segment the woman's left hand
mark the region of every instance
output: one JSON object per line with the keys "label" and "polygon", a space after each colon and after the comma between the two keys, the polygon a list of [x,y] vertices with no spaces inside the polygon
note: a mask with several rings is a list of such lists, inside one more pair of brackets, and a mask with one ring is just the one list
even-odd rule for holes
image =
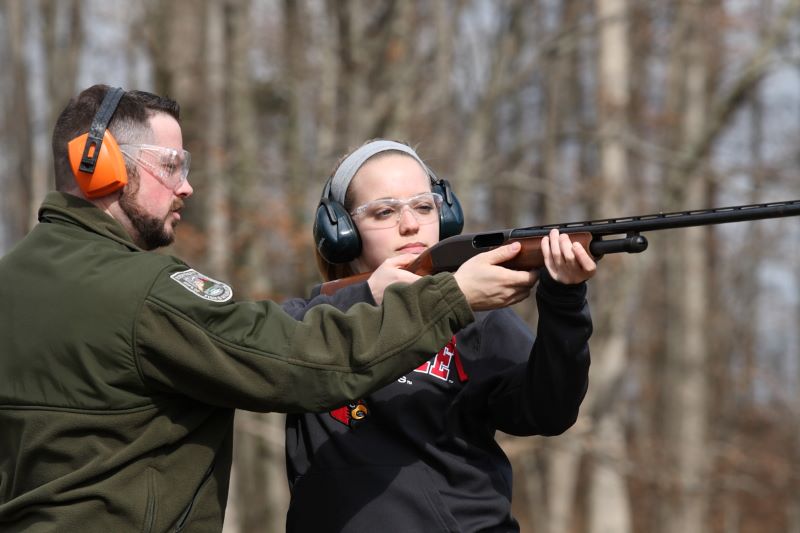
{"label": "woman's left hand", "polygon": [[376,304],[379,305],[382,303],[384,291],[390,284],[399,282],[406,283],[413,283],[421,277],[407,270],[403,269],[419,257],[415,254],[403,254],[398,256],[394,256],[387,259],[372,273],[367,282]]}
{"label": "woman's left hand", "polygon": [[596,263],[580,243],[571,241],[568,234],[560,234],[557,229],[552,229],[549,236],[542,238],[541,247],[546,267],[553,279],[564,284],[578,284],[591,278],[596,273]]}

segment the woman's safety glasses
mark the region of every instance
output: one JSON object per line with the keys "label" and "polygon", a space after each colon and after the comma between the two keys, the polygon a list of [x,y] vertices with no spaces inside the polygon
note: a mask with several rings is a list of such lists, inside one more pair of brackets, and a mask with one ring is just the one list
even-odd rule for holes
{"label": "woman's safety glasses", "polygon": [[376,229],[389,228],[398,225],[402,215],[403,209],[407,207],[418,223],[422,225],[438,222],[439,218],[438,214],[442,204],[443,198],[439,193],[427,192],[412,197],[405,200],[391,198],[374,200],[357,207],[349,214],[355,219],[359,219],[363,228],[367,229],[372,228]]}
{"label": "woman's safety glasses", "polygon": [[186,180],[190,169],[191,156],[187,150],[179,150],[147,144],[120,144],[119,147],[124,156],[134,162],[143,166],[166,187],[175,192]]}

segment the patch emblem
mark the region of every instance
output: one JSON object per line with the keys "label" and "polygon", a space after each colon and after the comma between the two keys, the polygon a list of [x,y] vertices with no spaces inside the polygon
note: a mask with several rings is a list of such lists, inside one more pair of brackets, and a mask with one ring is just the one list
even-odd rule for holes
{"label": "patch emblem", "polygon": [[193,269],[190,269],[185,271],[176,273],[170,276],[170,277],[192,293],[206,300],[214,302],[226,302],[232,298],[232,288],[226,284],[203,275]]}

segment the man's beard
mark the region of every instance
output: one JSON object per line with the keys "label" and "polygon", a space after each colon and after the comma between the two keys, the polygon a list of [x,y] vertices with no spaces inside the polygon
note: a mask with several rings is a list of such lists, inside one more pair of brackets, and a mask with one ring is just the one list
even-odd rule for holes
{"label": "man's beard", "polygon": [[[179,209],[184,203],[178,198],[172,205],[170,210],[164,218],[159,219],[144,212],[136,202],[135,197],[139,187],[125,187],[118,203],[123,211],[127,215],[138,235],[138,240],[145,250],[151,250],[171,244],[174,240],[174,231],[168,232],[165,228],[166,219],[172,211]],[[174,228],[177,221],[171,225]]]}

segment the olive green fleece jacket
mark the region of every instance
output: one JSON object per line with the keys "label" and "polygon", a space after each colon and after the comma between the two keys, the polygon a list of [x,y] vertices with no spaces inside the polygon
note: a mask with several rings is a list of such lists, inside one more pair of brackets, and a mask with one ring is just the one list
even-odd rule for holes
{"label": "olive green fleece jacket", "polygon": [[345,314],[328,306],[316,307],[299,323],[270,301],[238,302],[228,286],[199,274],[177,258],[136,248],[121,225],[88,202],[66,194],[50,193],[40,209],[40,223],[0,261],[0,517],[0,531],[78,531],[82,532],[221,531],[228,488],[234,409],[290,412],[323,411],[365,395],[426,361],[458,330],[474,318],[452,275],[442,274],[387,291],[383,307],[358,305]]}

